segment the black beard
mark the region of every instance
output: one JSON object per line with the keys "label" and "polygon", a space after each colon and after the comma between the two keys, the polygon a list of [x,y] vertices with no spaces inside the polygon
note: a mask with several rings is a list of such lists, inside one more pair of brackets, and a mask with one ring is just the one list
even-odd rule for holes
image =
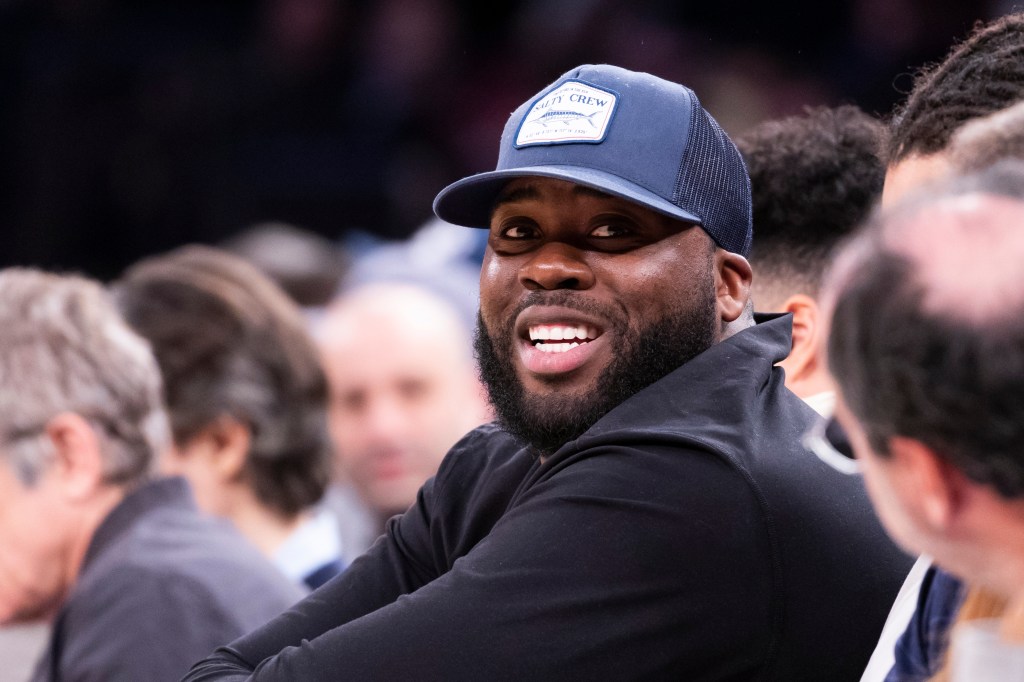
{"label": "black beard", "polygon": [[[718,321],[712,279],[694,284],[692,306],[677,306],[667,315],[644,329],[632,327],[624,315],[611,317],[618,346],[612,349],[613,360],[592,390],[544,396],[528,395],[517,377],[512,357],[516,314],[510,315],[496,337],[488,331],[479,312],[474,342],[481,378],[486,386],[497,417],[504,429],[545,456],[580,436],[605,414],[642,389],[660,379],[713,345]],[[532,293],[520,308],[540,302],[583,310],[594,310],[582,294],[566,290]],[[503,340],[499,347],[495,342],[495,338]]]}

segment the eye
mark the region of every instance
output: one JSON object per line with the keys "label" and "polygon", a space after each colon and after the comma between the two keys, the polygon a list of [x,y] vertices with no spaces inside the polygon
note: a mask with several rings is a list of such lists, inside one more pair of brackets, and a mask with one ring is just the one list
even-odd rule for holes
{"label": "eye", "polygon": [[430,388],[427,382],[421,379],[404,379],[399,382],[397,387],[399,395],[407,402],[412,402],[420,400],[424,398],[428,395]]}
{"label": "eye", "polygon": [[535,226],[528,224],[512,224],[507,226],[503,226],[500,230],[500,235],[503,239],[516,240],[521,240],[534,238],[537,234],[538,230]]}
{"label": "eye", "polygon": [[623,225],[614,223],[600,225],[590,232],[590,236],[596,238],[620,238],[628,236],[633,233],[629,228]]}
{"label": "eye", "polygon": [[336,394],[334,402],[337,409],[346,412],[359,412],[365,409],[369,401],[369,397],[365,390],[349,390]]}

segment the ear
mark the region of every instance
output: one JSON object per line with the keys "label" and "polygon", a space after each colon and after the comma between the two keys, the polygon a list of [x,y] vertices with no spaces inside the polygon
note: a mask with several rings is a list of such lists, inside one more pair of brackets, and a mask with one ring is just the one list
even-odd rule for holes
{"label": "ear", "polygon": [[248,426],[231,416],[221,415],[206,426],[198,435],[193,438],[188,447],[189,456],[204,457],[218,480],[225,482],[235,481],[241,478],[251,445],[251,432]]}
{"label": "ear", "polygon": [[888,446],[900,479],[897,483],[905,490],[914,492],[908,498],[913,500],[918,515],[922,523],[937,531],[948,529],[962,511],[965,494],[965,477],[936,452],[919,441],[900,436],[890,438]]}
{"label": "ear", "polygon": [[92,424],[79,414],[71,412],[63,412],[50,419],[46,424],[45,433],[52,445],[55,453],[53,470],[59,485],[69,500],[82,501],[89,499],[104,485],[103,474],[103,458],[101,441]]}
{"label": "ear", "polygon": [[787,384],[808,379],[816,372],[818,365],[819,310],[815,299],[803,294],[797,294],[786,300],[781,309],[793,315],[791,353],[779,365],[786,370]]}
{"label": "ear", "polygon": [[717,305],[720,317],[725,324],[737,320],[743,312],[749,299],[752,276],[752,269],[747,259],[740,255],[717,247],[715,253],[715,282]]}

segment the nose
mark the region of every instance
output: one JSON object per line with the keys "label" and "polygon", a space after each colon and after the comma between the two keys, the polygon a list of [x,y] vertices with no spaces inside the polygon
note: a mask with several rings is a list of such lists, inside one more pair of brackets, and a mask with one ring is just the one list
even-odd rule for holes
{"label": "nose", "polygon": [[583,251],[563,242],[551,242],[539,248],[521,268],[519,274],[519,279],[523,286],[529,290],[584,289],[590,288],[594,283],[594,273],[583,257]]}
{"label": "nose", "polygon": [[376,444],[389,443],[400,437],[408,421],[408,416],[402,408],[399,400],[389,395],[383,395],[378,397],[363,415],[361,421],[367,437]]}

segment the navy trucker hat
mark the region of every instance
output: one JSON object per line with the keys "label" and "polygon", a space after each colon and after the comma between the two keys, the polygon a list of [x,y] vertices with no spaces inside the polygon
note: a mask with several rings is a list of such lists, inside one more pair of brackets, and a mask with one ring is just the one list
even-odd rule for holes
{"label": "navy trucker hat", "polygon": [[470,227],[488,227],[495,200],[505,184],[514,177],[541,176],[567,180],[618,196],[674,218],[700,225],[722,249],[747,256],[752,242],[750,181],[738,150],[689,88],[645,73],[634,72],[611,65],[584,65],[571,70],[513,113],[504,127],[496,170],[467,177],[444,188],[432,204],[436,215],[447,222]]}

